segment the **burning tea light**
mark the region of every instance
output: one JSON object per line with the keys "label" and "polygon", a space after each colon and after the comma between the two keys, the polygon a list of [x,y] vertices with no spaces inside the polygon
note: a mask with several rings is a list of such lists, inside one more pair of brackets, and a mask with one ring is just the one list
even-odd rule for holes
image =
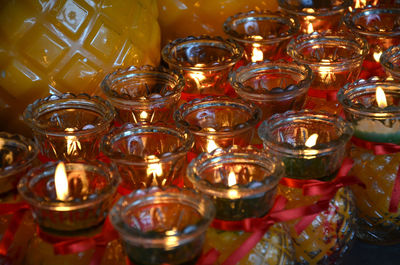
{"label": "burning tea light", "polygon": [[284,162],[285,168],[285,176],[289,178],[304,179],[330,180],[335,177],[340,167],[345,156],[345,146],[352,135],[353,131],[349,123],[337,116],[323,112],[304,110],[306,111],[289,111],[282,114],[275,114],[261,124],[259,128],[258,133],[264,144],[266,151],[276,156]]}
{"label": "burning tea light", "polygon": [[127,123],[121,127],[112,129],[103,139],[101,143],[101,149],[104,154],[117,164],[122,180],[122,185],[129,190],[135,190],[155,186],[162,187],[180,183],[182,175],[181,172],[185,165],[185,159],[187,152],[193,147],[193,136],[187,131],[183,129],[179,129],[172,125],[168,125],[163,123],[149,124],[133,124]]}
{"label": "burning tea light", "polygon": [[298,22],[294,18],[285,16],[279,12],[259,11],[252,11],[245,13],[239,13],[227,19],[224,24],[224,30],[227,35],[232,38],[244,47],[244,57],[245,63],[276,59],[284,56],[288,41],[298,32],[299,28]]}
{"label": "burning tea light", "polygon": [[182,105],[174,114],[174,119],[179,127],[187,128],[194,136],[195,142],[194,150],[196,153],[205,152],[210,152],[214,149],[220,147],[224,148],[233,145],[245,146],[249,145],[253,137],[256,124],[260,121],[261,111],[256,105],[244,101],[240,99],[234,99],[226,97],[208,97],[201,99],[196,99]]}
{"label": "burning tea light", "polygon": [[138,190],[128,195],[123,197],[115,204],[110,213],[110,219],[114,227],[120,234],[127,255],[133,264],[159,265],[160,264],[195,264],[202,252],[205,239],[205,232],[215,215],[215,208],[211,201],[205,197],[188,189],[181,189],[171,187],[164,189],[154,188]]}
{"label": "burning tea light", "polygon": [[319,32],[328,30],[337,31],[340,27],[342,23],[342,18],[348,8],[352,5],[353,1],[351,0],[323,1],[315,1],[293,0],[278,0],[279,7],[283,10],[283,12],[289,15],[294,16],[299,20],[300,26],[300,30],[304,33],[311,33],[315,31]]}
{"label": "burning tea light", "polygon": [[99,153],[99,143],[102,136],[108,131],[115,116],[115,111],[111,104],[104,100],[96,96],[91,96],[84,94],[76,95],[67,93],[58,96],[52,95],[42,99],[37,100],[26,108],[24,112],[24,121],[32,128],[35,139],[39,146],[39,150],[43,155],[52,160],[64,160],[71,161],[85,159],[94,159]]}
{"label": "burning tea light", "polygon": [[162,50],[162,56],[165,62],[168,63],[170,69],[178,72],[183,75],[186,84],[183,92],[188,94],[223,95],[229,90],[227,79],[229,72],[233,67],[241,58],[243,54],[243,48],[235,42],[231,40],[226,40],[219,37],[213,37],[205,36],[195,37],[191,36],[183,39],[177,39],[165,46]]}
{"label": "burning tea light", "polygon": [[10,191],[15,190],[19,180],[33,165],[38,153],[38,148],[36,144],[31,140],[21,135],[4,132],[0,132],[0,194],[4,194]]}
{"label": "burning tea light", "polygon": [[267,118],[276,113],[281,113],[290,110],[300,110],[304,105],[307,93],[312,80],[312,71],[308,66],[298,64],[294,62],[277,61],[271,62],[266,61],[262,62],[249,64],[231,72],[229,80],[235,91],[242,99],[255,104],[262,110],[262,120]]}
{"label": "burning tea light", "polygon": [[184,84],[184,80],[177,75],[162,68],[155,68],[151,66],[143,66],[139,68],[133,66],[126,69],[120,69],[106,76],[101,85],[103,91],[107,98],[115,108],[117,113],[117,120],[122,124],[126,122],[130,122],[134,123],[145,122],[155,123],[159,121],[172,121],[172,115],[179,100]]}
{"label": "burning tea light", "polygon": [[28,172],[28,174],[21,179],[18,185],[18,190],[20,194],[31,206],[33,215],[40,228],[45,231],[62,233],[68,231],[73,232],[94,227],[101,224],[104,220],[111,206],[112,200],[119,182],[119,177],[114,165],[105,165],[97,162],[75,163],[51,162],[38,167],[34,168]]}
{"label": "burning tea light", "polygon": [[217,149],[210,153],[202,153],[196,158],[192,160],[187,169],[187,177],[195,189],[211,198],[216,207],[216,218],[223,220],[242,220],[246,218],[264,216],[270,209],[274,201],[276,188],[280,179],[284,173],[283,166],[281,162],[263,152],[249,148],[246,149],[235,146],[228,149]]}

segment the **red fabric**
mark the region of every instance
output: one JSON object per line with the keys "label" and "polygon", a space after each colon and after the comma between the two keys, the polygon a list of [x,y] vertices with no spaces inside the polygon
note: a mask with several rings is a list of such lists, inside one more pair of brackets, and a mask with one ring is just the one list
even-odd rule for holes
{"label": "red fabric", "polygon": [[326,99],[324,100],[328,101],[336,101],[337,99],[337,90],[323,90],[313,89],[309,89],[308,94],[308,96],[313,97]]}
{"label": "red fabric", "polygon": [[[373,151],[375,155],[379,155],[392,154],[400,152],[400,145],[389,143],[380,143],[372,142],[360,139],[356,137],[352,137],[351,142],[359,147]],[[399,165],[394,183],[391,195],[389,206],[389,212],[395,213],[398,211],[398,207],[400,200],[400,167]]]}
{"label": "red fabric", "polygon": [[220,256],[220,252],[215,249],[210,249],[209,251],[201,256],[197,262],[196,265],[213,265],[217,261],[219,256]]}
{"label": "red fabric", "polygon": [[0,203],[0,215],[13,214],[13,216],[0,242],[0,254],[5,256],[7,254],[8,250],[13,242],[16,233],[22,221],[23,217],[25,213],[29,208],[29,204],[22,202],[24,203]]}

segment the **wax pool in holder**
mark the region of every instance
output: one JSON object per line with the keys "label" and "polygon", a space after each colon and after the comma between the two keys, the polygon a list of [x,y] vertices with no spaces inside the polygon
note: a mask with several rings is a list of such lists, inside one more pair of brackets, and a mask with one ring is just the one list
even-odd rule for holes
{"label": "wax pool in holder", "polygon": [[352,135],[353,131],[349,123],[334,115],[322,112],[312,111],[289,111],[282,114],[275,114],[261,124],[259,128],[259,136],[263,139],[265,151],[283,161],[285,168],[285,177],[281,180],[278,190],[288,199],[287,208],[294,208],[309,205],[321,205],[321,212],[313,216],[293,221],[287,222],[296,250],[296,262],[300,264],[336,264],[350,248],[355,237],[355,207],[351,191],[347,188],[339,188],[351,183],[359,183],[352,178],[346,177],[341,172],[337,175],[345,155],[345,146]]}
{"label": "wax pool in holder", "polygon": [[[34,227],[31,215],[25,213],[28,208],[27,204],[23,203],[18,195],[16,187],[20,178],[26,174],[29,169],[37,164],[37,159],[38,149],[36,144],[31,140],[21,135],[4,132],[0,132],[0,238],[0,263],[8,264],[2,259],[5,255],[17,264],[21,262],[18,251],[24,251],[26,247],[26,241],[32,236]],[[12,233],[7,235],[7,231]]]}
{"label": "wax pool in holder", "polygon": [[[206,240],[206,248],[216,248],[221,254],[217,263],[232,264],[227,258],[252,235],[243,231],[224,231],[224,228],[215,226],[215,222],[234,221],[241,221],[247,218],[253,218],[262,217],[269,213],[274,203],[277,185],[284,173],[282,162],[277,159],[266,154],[261,151],[250,148],[241,148],[236,146],[228,149],[216,149],[210,153],[202,153],[188,164],[187,177],[195,189],[211,198],[216,208],[216,219],[213,223],[214,228],[209,227]],[[284,225],[275,224],[262,234],[260,240],[241,260],[239,264],[293,264],[293,247],[289,236]]]}
{"label": "wax pool in holder", "polygon": [[181,39],[177,39],[166,45],[161,51],[163,60],[167,63],[170,69],[181,74],[185,80],[185,87],[182,94],[182,100],[186,101],[206,95],[224,95],[232,92],[227,80],[229,72],[233,67],[241,58],[243,54],[243,48],[232,40],[227,40],[220,37],[212,37],[203,35],[196,37],[191,36]]}
{"label": "wax pool in holder", "polygon": [[332,33],[328,32],[318,33],[314,33],[301,35],[291,40],[287,47],[287,52],[293,60],[299,63],[308,65],[313,71],[314,77],[309,89],[306,107],[308,108],[324,110],[333,113],[339,113],[339,105],[336,100],[337,91],[347,83],[357,80],[361,70],[361,66],[364,59],[368,52],[368,43],[362,38],[349,33],[341,32],[336,32]]}
{"label": "wax pool in holder", "polygon": [[312,71],[308,66],[299,64],[294,62],[288,62],[280,60],[272,62],[268,61],[253,63],[241,67],[236,70],[231,72],[229,80],[238,95],[245,100],[253,103],[259,106],[262,111],[262,120],[267,118],[276,113],[281,113],[290,110],[299,110],[303,108],[308,90],[312,80]]}
{"label": "wax pool in holder", "polygon": [[342,23],[342,18],[348,8],[353,2],[352,0],[324,1],[315,1],[293,0],[278,0],[279,7],[283,10],[283,12],[289,15],[297,17],[300,24],[300,31],[304,33],[311,33],[315,31],[319,32],[328,30],[337,31],[340,27]]}
{"label": "wax pool in holder", "polygon": [[400,87],[399,83],[372,78],[368,80],[362,80],[349,84],[339,91],[338,98],[344,109],[346,117],[352,123],[355,130],[351,155],[355,162],[352,173],[360,178],[366,185],[366,189],[359,189],[356,185],[352,188],[355,195],[358,212],[359,238],[365,241],[378,244],[392,244],[400,242],[400,212],[398,208],[399,198],[398,190],[399,186],[400,145]]}
{"label": "wax pool in holder", "polygon": [[122,179],[122,186],[128,190],[133,190],[155,186],[164,187],[172,184],[177,185],[182,184],[183,178],[182,170],[186,167],[186,155],[193,145],[193,137],[186,129],[179,129],[172,125],[168,125],[163,123],[149,124],[144,123],[140,124],[132,124],[128,123],[113,129],[101,140],[101,149],[104,154],[116,163],[117,167]]}
{"label": "wax pool in holder", "polygon": [[383,52],[380,58],[380,64],[382,65],[386,72],[388,76],[393,78],[396,82],[400,82],[400,45],[396,46],[393,46]]}
{"label": "wax pool in holder", "polygon": [[93,236],[94,243],[112,235],[108,233],[101,234],[101,229],[113,201],[119,181],[119,176],[114,165],[106,165],[99,162],[48,162],[32,169],[21,179],[18,185],[19,194],[31,205],[32,214],[38,226],[38,230],[29,245],[24,257],[23,264],[89,264],[95,247],[72,251],[68,248],[58,253],[55,244],[75,240],[81,240]]}
{"label": "wax pool in holder", "polygon": [[347,13],[344,19],[345,25],[353,32],[364,37],[369,42],[370,50],[363,65],[363,70],[361,74],[361,78],[368,78],[374,76],[384,76],[384,72],[379,63],[381,54],[391,46],[400,44],[400,26],[399,22],[400,12],[400,8],[380,7],[368,7],[364,8],[358,8]]}
{"label": "wax pool in holder", "polygon": [[182,264],[194,265],[201,255],[205,239],[206,230],[215,215],[215,210],[214,206],[210,200],[204,196],[189,189],[181,189],[174,187],[169,187],[162,189],[155,187],[145,189],[140,189],[129,194],[121,198],[113,207],[110,213],[110,219],[114,227],[119,233],[127,255],[132,263],[136,265]]}
{"label": "wax pool in holder", "polygon": [[174,119],[178,127],[187,128],[194,136],[195,142],[193,151],[196,153],[205,152],[209,152],[219,147],[228,147],[232,145],[246,146],[250,144],[254,134],[256,124],[260,121],[261,111],[257,106],[253,104],[240,99],[234,99],[226,97],[214,97],[210,96],[202,99],[195,99],[182,105],[174,114]]}
{"label": "wax pool in holder", "polygon": [[292,17],[286,16],[279,12],[259,11],[252,11],[244,13],[240,13],[228,18],[225,22],[223,27],[226,34],[228,35],[244,47],[244,55],[245,65],[249,62],[255,62],[267,60],[278,59],[286,55],[286,46],[289,41],[299,30],[299,25],[297,20]]}
{"label": "wax pool in holder", "polygon": [[172,115],[179,100],[184,84],[184,80],[179,76],[162,68],[155,68],[149,65],[138,68],[133,66],[126,69],[120,69],[106,76],[101,85],[103,92],[114,107],[117,113],[116,117],[119,123],[132,122],[132,123],[145,122],[155,123],[159,121],[172,121]]}
{"label": "wax pool in holder", "polygon": [[115,116],[115,111],[110,103],[97,96],[91,96],[84,94],[76,95],[69,93],[58,95],[52,95],[45,98],[36,100],[25,109],[23,117],[25,122],[32,128],[35,139],[38,144],[41,154],[51,160],[65,160],[69,161],[85,159],[94,159],[99,153],[99,143],[102,136],[108,131]]}

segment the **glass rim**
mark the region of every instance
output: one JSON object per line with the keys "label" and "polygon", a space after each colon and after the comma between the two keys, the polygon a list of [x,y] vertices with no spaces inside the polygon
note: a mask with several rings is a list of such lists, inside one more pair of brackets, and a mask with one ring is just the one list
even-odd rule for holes
{"label": "glass rim", "polygon": [[39,149],[36,142],[20,134],[4,132],[0,132],[0,140],[2,143],[2,148],[7,145],[7,142],[11,141],[15,142],[16,141],[20,143],[26,147],[27,152],[24,157],[23,161],[19,160],[4,168],[0,168],[0,179],[4,179],[19,173],[20,172],[29,167],[30,163],[32,163],[36,158],[39,152]]}
{"label": "glass rim", "polygon": [[[173,117],[176,124],[179,128],[185,128],[190,131],[193,135],[202,136],[230,136],[233,134],[239,134],[245,131],[251,130],[256,124],[260,121],[262,113],[261,109],[256,105],[250,102],[245,101],[239,98],[232,98],[224,96],[209,96],[199,99],[194,99],[181,105],[174,113]],[[201,130],[199,131],[195,131],[190,129],[190,124],[187,123],[184,117],[189,113],[197,110],[202,108],[206,108],[214,106],[228,106],[232,104],[236,108],[247,111],[250,115],[249,119],[243,123],[234,125],[238,127],[228,131],[209,131],[205,132]]]}
{"label": "glass rim", "polygon": [[[300,27],[298,20],[294,17],[290,17],[284,16],[284,14],[278,11],[274,12],[267,10],[255,11],[257,10],[252,10],[248,12],[241,12],[229,17],[225,21],[223,25],[223,29],[226,34],[236,41],[242,43],[252,43],[267,44],[271,44],[283,41],[291,38],[299,31]],[[283,22],[283,24],[289,25],[289,29],[285,35],[279,36],[275,36],[268,38],[264,38],[260,40],[246,39],[239,37],[237,31],[233,29],[233,23],[238,21],[240,22],[243,21],[257,20],[269,20],[274,21]]]}
{"label": "glass rim", "polygon": [[[194,187],[197,190],[209,196],[221,198],[232,199],[229,192],[231,190],[235,190],[240,198],[244,197],[248,197],[267,192],[276,188],[280,180],[284,174],[284,167],[282,162],[276,157],[270,155],[261,150],[250,147],[245,148],[237,146],[231,146],[225,149],[221,148],[214,149],[211,153],[205,152],[201,153],[189,163],[186,173],[187,177]],[[235,160],[238,163],[246,163],[265,168],[269,167],[273,169],[268,177],[269,183],[262,183],[263,185],[256,187],[242,187],[238,188],[224,187],[220,187],[203,179],[200,175],[202,170],[214,166],[218,163],[224,164],[224,158],[227,160],[225,163],[234,163]],[[233,200],[240,199],[238,198],[234,198]]]}
{"label": "glass rim", "polygon": [[[146,165],[162,163],[168,163],[168,162],[185,156],[194,145],[194,137],[189,131],[184,128],[177,128],[162,122],[152,124],[144,122],[139,124],[126,123],[119,127],[114,128],[108,133],[104,135],[100,143],[100,150],[108,157],[115,162],[130,165]],[[159,131],[166,132],[178,138],[184,142],[174,153],[170,152],[166,155],[159,157],[149,159],[136,155],[128,154],[121,152],[112,150],[113,142],[117,141],[126,137],[129,137],[138,133],[148,132],[153,133]]]}
{"label": "glass rim", "polygon": [[[91,96],[85,93],[78,94],[76,95],[72,93],[65,93],[58,95],[51,95],[37,100],[27,106],[23,113],[23,118],[26,124],[33,130],[42,134],[64,137],[71,136],[75,136],[79,137],[97,133],[104,130],[112,122],[116,115],[114,108],[111,103],[98,96]],[[99,123],[93,128],[82,130],[78,130],[70,132],[66,131],[49,131],[38,123],[37,118],[49,112],[56,111],[64,108],[87,109],[97,112],[102,118],[101,122]],[[84,105],[79,107],[78,106],[84,104]]]}
{"label": "glass rim", "polygon": [[[163,67],[154,67],[150,65],[144,65],[139,67],[133,66],[127,67],[129,68],[120,69],[108,74],[103,80],[100,86],[101,86],[103,92],[113,105],[117,105],[118,107],[129,106],[143,107],[144,104],[148,108],[155,104],[160,104],[172,100],[178,101],[185,84],[184,79],[180,76],[171,71],[170,71]],[[161,76],[167,81],[173,83],[172,94],[158,98],[144,98],[140,97],[136,98],[125,98],[124,95],[112,89],[115,85],[112,83],[118,81],[128,82],[128,80],[133,79],[133,80],[137,77],[156,77]]]}
{"label": "glass rim", "polygon": [[354,131],[350,123],[339,116],[323,111],[317,111],[305,109],[300,111],[287,111],[283,113],[274,114],[269,118],[262,122],[262,123],[258,129],[258,135],[262,140],[264,145],[270,147],[270,151],[292,157],[307,157],[308,155],[304,154],[304,150],[288,146],[284,143],[276,140],[272,132],[283,125],[290,123],[292,124],[296,122],[303,122],[303,120],[311,119],[320,122],[324,122],[332,124],[332,127],[335,127],[337,131],[340,129],[341,133],[337,139],[332,140],[328,143],[319,144],[307,149],[313,151],[312,157],[319,157],[336,152],[336,150],[344,146],[352,136]]}
{"label": "glass rim", "polygon": [[388,8],[372,6],[369,6],[365,8],[359,8],[355,9],[351,12],[348,12],[344,17],[344,22],[347,27],[353,31],[359,34],[364,36],[379,37],[395,37],[400,36],[400,31],[394,31],[386,32],[374,31],[374,32],[358,28],[354,20],[360,17],[378,13],[398,13],[400,16],[400,8]]}
{"label": "glass rim", "polygon": [[[217,71],[225,69],[231,67],[235,64],[242,58],[244,50],[238,43],[231,39],[225,39],[221,37],[217,36],[214,37],[206,35],[202,35],[198,36],[189,36],[185,38],[179,38],[172,41],[164,46],[161,51],[161,55],[163,59],[167,64],[172,65],[182,70],[189,71]],[[185,47],[186,44],[190,47],[193,47],[193,43],[210,44],[210,43],[215,45],[206,45],[209,46],[219,45],[223,47],[228,50],[232,54],[229,57],[229,61],[225,62],[222,64],[210,66],[185,66],[176,61],[172,59],[171,50],[176,47],[180,46]]]}
{"label": "glass rim", "polygon": [[24,176],[20,180],[17,187],[19,194],[33,207],[45,210],[65,212],[78,210],[91,207],[105,200],[110,197],[115,193],[120,182],[120,178],[115,166],[113,163],[106,165],[99,161],[79,161],[71,162],[63,161],[67,170],[78,165],[83,165],[87,169],[94,172],[103,171],[100,175],[107,179],[107,184],[106,188],[102,189],[101,193],[97,194],[96,198],[92,198],[82,201],[83,200],[71,201],[62,201],[58,200],[50,201],[41,201],[37,200],[37,197],[31,189],[30,183],[38,178],[49,178],[55,174],[56,166],[61,161],[51,161],[33,168]]}
{"label": "glass rim", "polygon": [[315,12],[308,12],[303,10],[309,8],[302,8],[300,9],[288,4],[286,0],[278,0],[278,4],[280,8],[286,12],[299,16],[315,16],[313,17],[329,16],[341,13],[346,11],[348,7],[352,5],[353,1],[351,0],[343,0],[343,3],[332,8],[323,8],[317,9],[310,7]]}
{"label": "glass rim", "polygon": [[[308,65],[304,64],[300,64],[294,61],[292,62],[288,62],[283,60],[273,61],[267,61],[266,61],[249,63],[249,64],[240,67],[234,71],[230,71],[229,80],[236,93],[243,98],[253,100],[268,102],[273,100],[282,101],[290,99],[302,94],[307,93],[308,89],[310,86],[313,78],[313,74],[311,69]],[[272,69],[290,71],[294,73],[298,70],[297,74],[305,76],[299,83],[295,85],[298,89],[291,91],[284,91],[281,93],[272,94],[274,93],[266,94],[254,93],[245,91],[245,87],[242,83],[245,81],[237,81],[243,75],[249,75],[248,79],[253,76],[257,76],[257,73],[265,70],[269,70]],[[260,75],[264,75],[262,72]]]}
{"label": "glass rim", "polygon": [[[302,64],[306,64],[313,68],[314,67],[330,67],[339,68],[347,65],[348,64],[360,62],[368,55],[369,51],[369,45],[366,39],[360,36],[356,36],[352,34],[348,34],[343,32],[337,32],[333,33],[329,32],[314,32],[310,34],[303,34],[291,39],[288,45],[286,50],[288,55],[294,60]],[[353,50],[357,49],[359,52],[354,57],[350,58],[343,58],[336,62],[315,62],[308,60],[302,56],[299,52],[299,46],[302,47],[314,43],[323,43],[334,42],[353,44],[359,47],[352,46]]]}
{"label": "glass rim", "polygon": [[[396,45],[398,46],[392,46],[383,52],[380,57],[380,64],[390,73],[395,76],[399,76],[400,74],[400,45]],[[397,65],[393,64],[393,63],[396,59],[399,61],[399,65]]]}
{"label": "glass rim", "polygon": [[[129,194],[122,197],[113,206],[109,213],[110,220],[113,226],[121,235],[121,239],[137,245],[151,245],[155,247],[162,247],[167,244],[170,237],[178,238],[176,247],[191,241],[205,232],[208,227],[215,216],[215,209],[214,205],[210,199],[188,188],[180,188],[171,186],[166,188],[152,187],[145,189],[141,189],[134,191]],[[200,221],[195,224],[197,229],[184,234],[176,235],[156,235],[149,236],[144,232],[139,229],[131,227],[124,222],[123,217],[125,212],[134,207],[150,205],[157,201],[165,201],[168,203],[179,203],[190,207],[201,215]]]}
{"label": "glass rim", "polygon": [[377,108],[371,109],[364,108],[363,106],[357,106],[356,104],[352,104],[351,97],[355,97],[361,95],[375,94],[376,87],[380,86],[384,91],[386,93],[390,91],[398,91],[400,96],[400,84],[397,82],[386,80],[381,79],[378,77],[372,77],[368,80],[360,79],[355,82],[347,84],[342,88],[338,91],[337,98],[338,100],[345,110],[352,114],[359,116],[372,118],[377,119],[386,119],[394,115],[400,118],[400,106],[396,109],[391,110],[390,112],[386,109],[381,109]]}

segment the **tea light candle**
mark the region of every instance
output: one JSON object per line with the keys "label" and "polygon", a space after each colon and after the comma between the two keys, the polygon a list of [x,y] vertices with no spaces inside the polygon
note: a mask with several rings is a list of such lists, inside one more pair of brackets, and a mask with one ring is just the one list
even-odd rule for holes
{"label": "tea light candle", "polygon": [[101,84],[102,89],[107,98],[115,108],[117,113],[116,119],[122,124],[128,122],[134,123],[145,122],[155,123],[161,121],[172,121],[172,115],[179,100],[184,84],[183,78],[163,68],[157,68],[147,65],[138,68],[133,66],[126,69],[120,69],[112,73],[108,74]]}
{"label": "tea light candle", "polygon": [[192,190],[170,187],[165,189],[153,188],[138,190],[128,195],[121,198],[113,207],[110,213],[110,219],[114,227],[119,233],[124,244],[124,247],[128,257],[133,264],[145,264],[149,265],[168,264],[195,264],[202,252],[203,246],[205,239],[205,232],[215,215],[215,210],[214,206],[210,200]]}
{"label": "tea light candle", "polygon": [[65,165],[60,167],[58,162],[50,162],[30,170],[20,181],[18,185],[18,190],[21,196],[30,204],[34,218],[40,227],[45,231],[60,233],[73,232],[90,228],[95,227],[103,222],[111,206],[114,194],[119,183],[119,177],[114,165],[106,165],[95,162],[87,162],[65,163]]}
{"label": "tea light candle", "polygon": [[261,11],[251,11],[244,13],[239,13],[228,18],[225,22],[223,27],[226,34],[231,38],[238,42],[244,49],[244,63],[255,62],[276,59],[283,57],[286,53],[285,48],[289,40],[299,31],[299,22],[292,17],[286,16],[279,12]]}
{"label": "tea light candle", "polygon": [[90,96],[86,94],[82,94],[76,95],[68,93],[60,95],[52,95],[42,99],[37,100],[26,108],[23,115],[24,121],[32,128],[35,139],[39,146],[40,152],[50,160],[64,160],[71,161],[85,159],[94,159],[99,153],[99,143],[102,136],[108,131],[115,116],[115,111],[110,103],[96,96]]}
{"label": "tea light candle", "polygon": [[400,87],[398,83],[387,81],[381,81],[377,78],[373,78],[368,80],[361,80],[347,85],[339,91],[338,96],[339,101],[343,105],[347,119],[351,121],[355,129],[354,135],[358,138],[368,141],[375,142],[400,144],[400,109],[399,105],[400,95]]}
{"label": "tea light candle", "polygon": [[330,180],[335,177],[340,167],[345,156],[345,146],[354,132],[349,123],[337,116],[324,112],[305,110],[303,111],[290,111],[280,114],[275,114],[261,124],[258,130],[258,134],[263,141],[265,150],[281,159],[285,166],[285,176],[289,178],[302,179],[307,179]]}
{"label": "tea light candle", "polygon": [[183,92],[187,94],[220,95],[226,94],[229,89],[227,80],[229,72],[233,67],[241,58],[243,54],[243,48],[235,42],[231,40],[226,40],[219,37],[212,37],[203,35],[198,37],[191,36],[183,39],[177,39],[166,45],[161,52],[163,60],[169,65],[169,68],[180,73],[184,77],[186,85]]}
{"label": "tea light candle", "polygon": [[307,93],[312,80],[312,71],[308,66],[298,64],[294,62],[278,61],[273,62],[263,61],[265,62],[251,63],[236,70],[231,72],[229,80],[235,91],[242,99],[255,104],[262,110],[262,120],[267,118],[276,113],[281,113],[290,110],[300,110],[304,105]]}
{"label": "tea light candle", "polygon": [[207,97],[202,99],[196,99],[181,105],[179,109],[174,113],[174,119],[178,127],[187,128],[194,136],[195,141],[194,152],[198,153],[203,152],[210,152],[214,149],[220,147],[224,148],[233,145],[245,146],[249,145],[253,137],[256,124],[260,121],[261,115],[261,110],[255,105],[240,99],[234,99],[226,97]]}
{"label": "tea light candle", "polygon": [[278,160],[260,151],[249,148],[246,149],[235,146],[228,149],[216,149],[210,153],[203,153],[191,161],[187,170],[187,177],[195,189],[211,198],[216,207],[216,218],[223,220],[242,220],[246,218],[257,217],[262,217],[269,211],[273,204],[277,185],[284,172],[282,163]]}
{"label": "tea light candle", "polygon": [[127,123],[122,126],[111,130],[101,141],[101,151],[109,158],[117,164],[122,180],[122,186],[129,190],[134,190],[156,186],[161,187],[168,186],[173,184],[178,185],[182,180],[181,172],[185,165],[185,157],[193,145],[194,140],[192,135],[185,129],[179,129],[172,125],[168,125],[163,123],[149,124],[133,124]]}

